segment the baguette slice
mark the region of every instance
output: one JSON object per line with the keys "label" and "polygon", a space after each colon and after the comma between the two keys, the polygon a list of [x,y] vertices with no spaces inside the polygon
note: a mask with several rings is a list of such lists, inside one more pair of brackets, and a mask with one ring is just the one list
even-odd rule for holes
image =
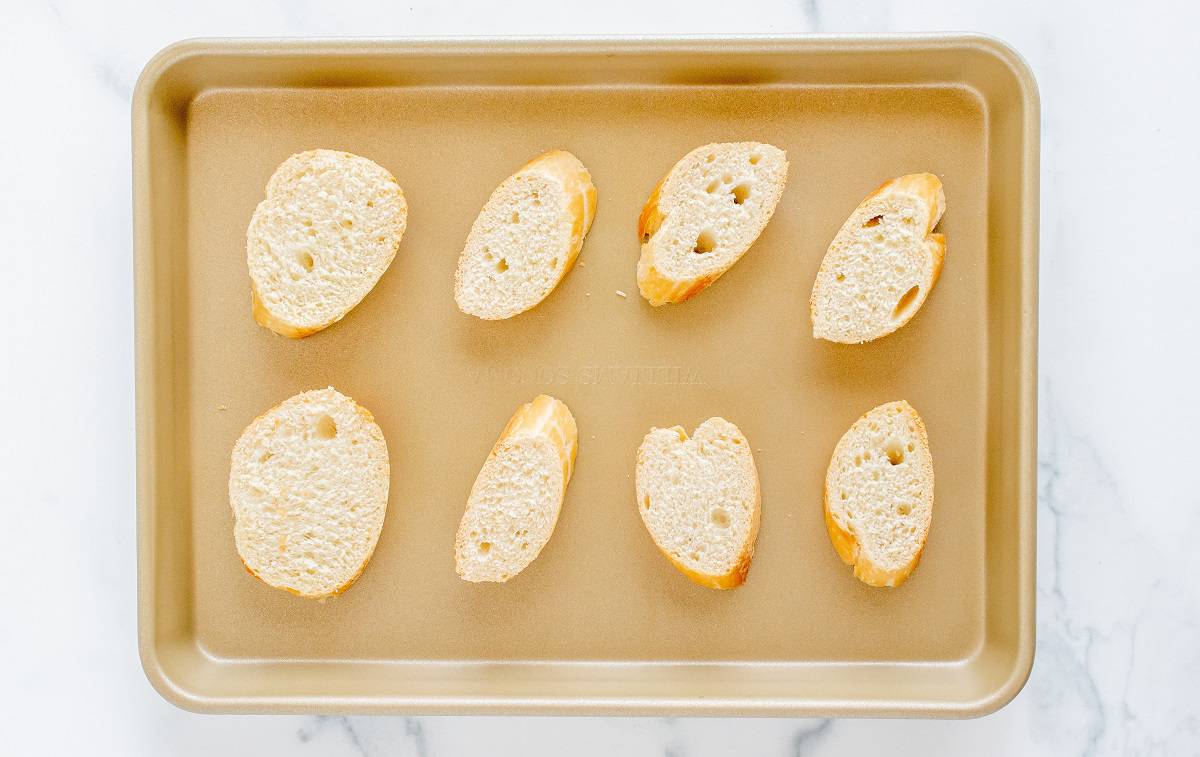
{"label": "baguette slice", "polygon": [[587,168],[571,153],[557,149],[535,158],[506,180],[492,193],[471,228],[455,274],[455,300],[461,312],[487,320],[506,319],[532,308],[543,301],[573,267],[596,212],[596,192]]}
{"label": "baguette slice", "polygon": [[472,582],[506,582],[530,565],[548,542],[554,530],[573,469],[577,448],[577,425],[565,403],[547,395],[539,395],[531,402],[518,408],[494,445],[474,483],[455,540],[456,571],[462,579]]}
{"label": "baguette slice", "polygon": [[330,387],[297,394],[254,420],[244,431],[233,448],[229,485],[236,547],[247,571],[269,585],[304,597],[321,598],[344,592],[366,568],[382,529],[387,506],[390,474],[388,450],[381,430],[367,410]]}
{"label": "baguette slice", "polygon": [[754,552],[760,521],[761,500],[758,478],[749,443],[735,425],[717,416],[702,423],[690,439],[682,427],[652,428],[638,449],[635,479],[638,509],[644,524],[657,547],[677,569],[697,584],[716,589],[733,589],[745,581]]}
{"label": "baguette slice", "polygon": [[788,166],[785,152],[769,144],[743,142],[704,145],[685,155],[654,188],[638,220],[638,234],[642,243],[637,272],[639,290],[652,306],[684,302],[712,284],[746,253],[771,219],[786,183]]}
{"label": "baguette slice", "polygon": [[931,173],[905,175],[882,184],[861,203],[837,233],[820,266],[809,302],[814,337],[840,343],[863,343],[890,334],[908,322],[922,306],[939,277],[946,253],[946,236],[933,233],[946,207],[941,181]]}
{"label": "baguette slice", "polygon": [[393,176],[371,160],[345,152],[321,149],[295,154],[278,167],[266,186],[266,198],[256,207],[247,231],[247,261],[251,280],[253,317],[261,325],[285,337],[302,339],[339,321],[369,293],[393,260],[406,227],[407,205],[403,192]]}
{"label": "baguette slice", "polygon": [[930,528],[934,496],[933,466],[925,425],[915,409],[903,400],[876,406],[853,424],[836,445],[827,473],[824,492],[824,514],[831,541],[841,560],[853,567],[855,576],[868,585],[895,587],[904,582],[918,564]]}

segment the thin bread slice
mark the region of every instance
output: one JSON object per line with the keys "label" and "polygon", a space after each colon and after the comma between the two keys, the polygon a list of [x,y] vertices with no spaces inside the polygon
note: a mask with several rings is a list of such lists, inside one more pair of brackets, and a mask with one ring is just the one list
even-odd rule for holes
{"label": "thin bread slice", "polygon": [[234,518],[235,545],[247,571],[269,585],[305,597],[321,598],[344,592],[363,572],[380,536],[387,507],[390,473],[388,452],[382,431],[368,411],[331,387],[297,394],[252,421],[234,445],[229,478],[229,496]]}
{"label": "thin bread slice", "polygon": [[596,211],[596,192],[587,169],[572,153],[556,149],[537,157],[500,184],[485,204],[471,228],[455,273],[454,296],[460,311],[489,321],[508,318],[530,309],[543,301],[574,266]]}
{"label": "thin bread slice", "polygon": [[256,207],[247,230],[247,261],[251,280],[253,317],[261,325],[285,337],[300,338],[316,333],[341,319],[369,293],[392,262],[406,227],[408,204],[394,176],[371,160],[346,152],[318,149],[293,155],[281,164],[267,183],[265,199]]}
{"label": "thin bread slice", "polygon": [[934,477],[932,459],[925,425],[916,410],[904,400],[877,406],[856,421],[837,443],[827,472],[824,493],[825,520],[833,546],[843,561],[854,568],[854,575],[868,585],[894,587],[903,583],[916,567],[924,548],[931,522],[934,497]]}
{"label": "thin bread slice", "polygon": [[456,535],[455,550],[456,571],[462,579],[472,582],[506,582],[531,564],[548,542],[554,530],[572,472],[577,451],[577,427],[574,417],[564,403],[548,395],[540,395],[518,408],[495,443],[473,485]]}
{"label": "thin bread slice", "polygon": [[946,236],[932,232],[944,214],[945,200],[941,181],[931,173],[904,175],[883,184],[862,201],[836,235],[820,266],[809,301],[814,337],[847,344],[867,342],[892,333],[912,319],[928,297],[939,276],[946,253]]}
{"label": "thin bread slice", "polygon": [[736,425],[716,416],[699,425],[690,439],[682,427],[652,428],[638,448],[635,479],[638,512],[655,545],[677,569],[697,584],[716,589],[731,589],[744,583],[753,557],[760,521],[761,499],[758,477],[749,443]]}
{"label": "thin bread slice", "polygon": [[704,145],[692,151],[677,162],[653,190],[638,220],[638,234],[642,244],[637,270],[639,290],[652,306],[684,302],[712,284],[746,253],[771,219],[786,183],[788,166],[785,152],[769,144],[742,142]]}

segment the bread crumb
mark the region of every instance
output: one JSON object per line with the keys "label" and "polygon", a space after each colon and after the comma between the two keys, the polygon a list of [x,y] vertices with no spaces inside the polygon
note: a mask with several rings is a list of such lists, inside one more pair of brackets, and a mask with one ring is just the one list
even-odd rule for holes
{"label": "bread crumb", "polygon": [[226,405],[222,404],[217,406],[217,410],[220,411],[225,411],[228,409]]}
{"label": "bread crumb", "polygon": [[616,290],[616,294],[622,298],[626,298],[628,296],[627,295],[624,291],[620,290]]}
{"label": "bread crumb", "polygon": [[581,267],[586,267],[586,263],[583,261],[579,261],[578,264]]}
{"label": "bread crumb", "polygon": [[590,293],[585,293],[585,296],[590,297]]}

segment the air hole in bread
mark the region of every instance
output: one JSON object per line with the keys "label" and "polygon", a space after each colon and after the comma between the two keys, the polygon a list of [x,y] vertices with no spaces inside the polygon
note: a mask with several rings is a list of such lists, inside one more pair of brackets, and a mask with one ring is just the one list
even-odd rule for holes
{"label": "air hole in bread", "polygon": [[914,285],[901,296],[894,309],[892,315],[893,319],[897,319],[903,316],[912,306],[918,297],[920,290],[919,285]]}
{"label": "air hole in bread", "polygon": [[733,180],[732,174],[727,173],[722,176],[722,182],[726,184],[731,184]]}
{"label": "air hole in bread", "polygon": [[839,282],[841,282],[845,280],[845,275],[840,273],[839,273],[835,275],[835,280]]}
{"label": "air hole in bread", "polygon": [[749,162],[751,165],[755,165],[759,163],[761,159],[761,155],[757,153],[752,153],[749,157]]}
{"label": "air hole in bread", "polygon": [[742,442],[741,438],[735,437],[730,440],[736,445],[740,445]]}
{"label": "air hole in bread", "polygon": [[862,464],[862,457],[857,455],[854,459],[854,465],[859,468]]}
{"label": "air hole in bread", "polygon": [[259,459],[260,464],[268,462],[273,456],[273,452],[267,451],[262,454]]}
{"label": "air hole in bread", "polygon": [[650,509],[651,504],[650,495],[644,495],[643,505],[646,510]]}
{"label": "air hole in bread", "polygon": [[749,184],[744,183],[736,186],[731,190],[735,204],[740,205],[744,204],[750,193],[750,188]]}
{"label": "air hole in bread", "polygon": [[489,248],[485,246],[483,249],[483,256],[485,260],[489,261],[493,260],[493,256],[490,252]]}
{"label": "air hole in bread", "polygon": [[713,524],[721,528],[728,528],[730,525],[730,518],[728,512],[722,508],[716,508],[710,512],[710,518]]}
{"label": "air hole in bread", "polygon": [[307,271],[311,271],[314,266],[314,260],[311,254],[306,251],[301,251],[297,253],[297,262]]}
{"label": "air hole in bread", "polygon": [[913,452],[915,448],[914,444],[910,442],[910,443],[907,444],[907,448],[908,452]]}
{"label": "air hole in bread", "polygon": [[318,438],[325,439],[333,439],[337,433],[337,429],[335,421],[329,415],[323,415],[317,421],[314,426],[315,433]]}
{"label": "air hole in bread", "polygon": [[843,490],[840,494],[840,497],[843,502],[844,501],[848,500],[848,493],[844,491]]}
{"label": "air hole in bread", "polygon": [[[895,440],[890,440],[886,446],[885,450],[888,460],[891,465],[897,465],[905,461],[905,453],[901,443]],[[910,443],[910,450],[912,446]]]}
{"label": "air hole in bread", "polygon": [[715,247],[715,239],[713,233],[709,230],[705,230],[700,233],[694,246],[693,252],[697,254],[705,254],[711,252]]}
{"label": "air hole in bread", "polygon": [[868,461],[872,459],[872,455],[870,451],[868,450],[869,451],[864,451],[863,455],[863,459]]}
{"label": "air hole in bread", "polygon": [[366,204],[368,208],[373,208],[374,204],[373,200],[368,200]]}
{"label": "air hole in bread", "polygon": [[515,224],[519,223],[520,219],[519,212],[514,211],[511,217],[511,222]]}
{"label": "air hole in bread", "polygon": [[348,229],[353,227],[353,220],[348,218],[344,219],[340,222],[342,227]]}
{"label": "air hole in bread", "polygon": [[478,548],[479,552],[483,554],[487,554],[490,550],[492,546],[490,542],[484,541],[479,543]]}
{"label": "air hole in bread", "polygon": [[303,219],[302,220],[302,224],[306,227],[310,227],[314,224],[311,218],[305,218]]}
{"label": "air hole in bread", "polygon": [[502,258],[497,261],[496,266],[496,270],[502,273],[508,270],[509,267],[505,258]]}
{"label": "air hole in bread", "polygon": [[559,262],[558,258],[552,258],[549,265],[552,270],[557,268]]}
{"label": "air hole in bread", "polygon": [[903,516],[908,515],[911,511],[911,506],[908,504],[901,504],[896,507],[896,513]]}
{"label": "air hole in bread", "polygon": [[715,193],[720,185],[720,181],[714,180],[708,184],[706,188],[706,192],[710,194]]}
{"label": "air hole in bread", "polygon": [[520,549],[525,550],[528,548],[528,542],[522,542]]}
{"label": "air hole in bread", "polygon": [[710,154],[706,156],[706,162],[710,163],[714,161],[716,156],[714,155],[716,154]]}
{"label": "air hole in bread", "polygon": [[878,226],[882,222],[883,216],[881,215],[877,215],[870,218],[863,223],[863,228],[868,228]]}
{"label": "air hole in bread", "polygon": [[692,552],[689,556],[691,560],[696,561],[700,560],[699,559],[699,554],[696,552]]}

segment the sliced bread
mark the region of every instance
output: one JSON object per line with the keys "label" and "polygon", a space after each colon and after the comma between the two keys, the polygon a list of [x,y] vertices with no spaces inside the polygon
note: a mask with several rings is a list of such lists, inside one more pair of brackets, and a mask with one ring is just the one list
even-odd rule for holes
{"label": "sliced bread", "polygon": [[946,251],[945,235],[933,233],[946,207],[941,181],[931,173],[905,175],[882,184],[861,203],[837,233],[822,262],[809,300],[814,337],[847,344],[867,342],[891,333],[907,323],[923,305],[939,277]]}
{"label": "sliced bread", "polygon": [[769,144],[745,142],[702,145],[684,156],[655,187],[638,220],[638,234],[642,244],[637,270],[638,285],[643,296],[654,306],[686,301],[713,283],[746,253],[771,219],[786,183],[788,166],[785,152]]}
{"label": "sliced bread", "polygon": [[744,583],[753,557],[760,520],[761,501],[758,477],[749,443],[734,424],[716,416],[699,425],[690,439],[682,427],[652,428],[638,448],[635,479],[638,511],[655,545],[678,570],[699,585],[719,589],[731,589]]}
{"label": "sliced bread", "polygon": [[573,469],[577,448],[577,425],[565,403],[547,395],[539,395],[531,402],[518,408],[490,452],[472,487],[455,539],[456,571],[462,579],[472,582],[505,582],[526,568],[547,544],[554,530]]}
{"label": "sliced bread", "polygon": [[388,452],[382,431],[369,412],[333,388],[297,394],[254,420],[243,432],[233,448],[228,492],[233,513],[235,545],[247,571],[267,584],[301,596],[319,598],[344,592],[365,569],[380,535],[387,507],[390,473]]}
{"label": "sliced bread", "polygon": [[596,192],[587,169],[572,153],[556,149],[534,159],[500,184],[485,204],[471,228],[455,274],[454,295],[460,311],[489,321],[508,318],[530,309],[545,299],[573,266],[596,212]]}
{"label": "sliced bread", "polygon": [[868,585],[893,587],[902,584],[915,569],[925,545],[931,522],[934,497],[934,477],[932,461],[925,425],[915,409],[903,400],[876,406],[853,424],[836,445],[826,476],[824,495],[824,514],[831,541],[842,561],[854,567],[854,575]]}
{"label": "sliced bread", "polygon": [[406,227],[408,206],[400,186],[390,173],[372,161],[350,153],[319,149],[293,155],[280,165],[267,183],[265,199],[255,209],[247,231],[247,260],[252,286],[252,312],[257,323],[285,337],[300,338],[316,333],[341,319],[371,291],[393,260]]}

